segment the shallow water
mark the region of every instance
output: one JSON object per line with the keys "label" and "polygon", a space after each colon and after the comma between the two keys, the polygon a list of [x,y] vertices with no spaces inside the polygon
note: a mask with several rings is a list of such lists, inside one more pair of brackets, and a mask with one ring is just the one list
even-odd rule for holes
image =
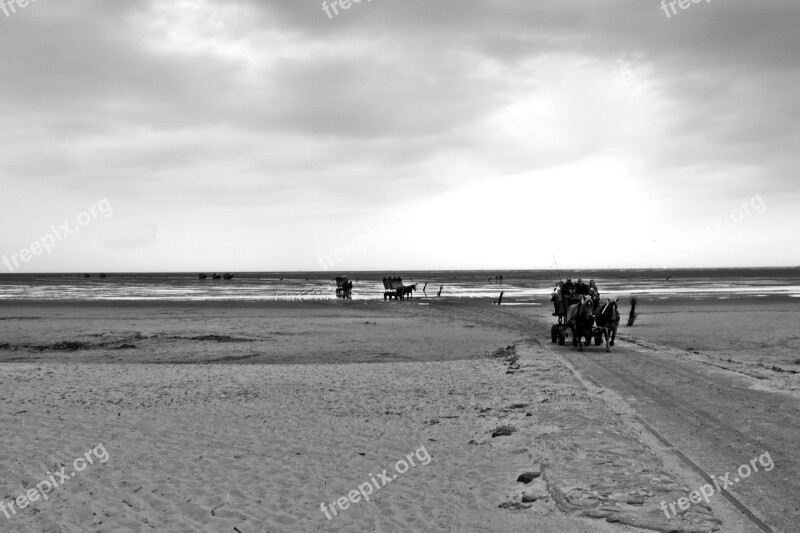
{"label": "shallow water", "polygon": [[[0,299],[23,300],[130,300],[185,301],[226,300],[256,301],[335,300],[334,272],[265,272],[260,273],[236,273],[233,280],[199,280],[196,273],[114,273],[102,278],[95,274],[88,278],[81,274],[0,274]],[[663,298],[693,296],[712,299],[727,297],[781,295],[800,297],[800,269],[774,269],[631,270],[601,270],[593,272],[570,274],[575,281],[581,274],[586,281],[594,277],[603,296],[655,295]],[[346,273],[354,283],[352,299],[361,300],[383,299],[383,285],[381,279],[384,275],[401,275],[406,284],[417,284],[416,297],[435,297],[441,288],[441,296],[448,298],[497,298],[502,290],[507,303],[528,303],[546,301],[559,277],[569,274],[552,271],[426,271],[428,272],[392,273],[360,272]]]}

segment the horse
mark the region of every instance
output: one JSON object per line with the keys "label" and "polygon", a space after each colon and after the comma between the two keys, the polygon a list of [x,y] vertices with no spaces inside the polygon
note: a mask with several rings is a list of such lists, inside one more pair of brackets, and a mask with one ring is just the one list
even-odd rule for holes
{"label": "horse", "polygon": [[606,351],[611,352],[610,347],[614,346],[614,342],[617,330],[620,320],[620,316],[618,312],[618,297],[613,300],[607,298],[606,304],[602,306],[596,316],[596,324],[603,330],[606,346]]}
{"label": "horse", "polygon": [[413,293],[416,289],[417,284],[412,284],[414,285],[410,285],[402,287],[401,292],[402,290],[401,299],[405,298],[409,299],[413,298]]}
{"label": "horse", "polygon": [[582,339],[586,337],[586,345],[590,343],[592,327],[594,320],[591,298],[585,297],[578,303],[569,306],[567,313],[567,324],[573,336],[573,345],[579,347],[579,351],[583,351],[583,344]]}
{"label": "horse", "polygon": [[386,299],[387,294],[390,299],[394,298],[398,300],[409,299],[413,298],[413,291],[416,290],[416,284],[411,285],[402,286],[385,293],[384,298]]}

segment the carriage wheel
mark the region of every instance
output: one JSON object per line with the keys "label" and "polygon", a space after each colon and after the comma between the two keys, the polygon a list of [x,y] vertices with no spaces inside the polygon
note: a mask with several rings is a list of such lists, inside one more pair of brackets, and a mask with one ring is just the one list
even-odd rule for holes
{"label": "carriage wheel", "polygon": [[551,341],[552,343],[556,343],[558,338],[557,325],[552,325],[551,328]]}
{"label": "carriage wheel", "polygon": [[602,334],[599,334],[595,336],[595,345],[598,346],[602,344],[603,340]]}
{"label": "carriage wheel", "polygon": [[557,336],[558,344],[562,346],[565,344],[565,336],[564,334],[560,329],[557,334]]}

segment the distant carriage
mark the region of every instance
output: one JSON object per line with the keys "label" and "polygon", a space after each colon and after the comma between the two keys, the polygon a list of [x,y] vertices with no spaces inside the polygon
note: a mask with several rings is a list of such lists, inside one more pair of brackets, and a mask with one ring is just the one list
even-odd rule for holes
{"label": "distant carriage", "polygon": [[337,285],[336,292],[336,297],[346,299],[352,299],[352,291],[353,283],[345,276],[337,276],[335,279]]}
{"label": "distant carriage", "polygon": [[393,299],[400,300],[413,298],[413,292],[416,290],[417,284],[407,285],[403,285],[402,278],[396,277],[398,278],[391,277],[389,278],[383,277],[384,293],[384,300]]}

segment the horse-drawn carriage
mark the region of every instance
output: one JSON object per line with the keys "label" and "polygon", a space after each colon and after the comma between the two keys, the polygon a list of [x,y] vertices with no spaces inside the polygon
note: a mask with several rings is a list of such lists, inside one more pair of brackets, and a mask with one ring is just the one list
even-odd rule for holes
{"label": "horse-drawn carriage", "polygon": [[353,282],[349,280],[346,276],[337,276],[335,279],[337,285],[336,294],[336,298],[352,299],[352,292]]}
{"label": "horse-drawn carriage", "polygon": [[575,290],[558,287],[551,299],[554,303],[554,309],[553,316],[558,317],[558,323],[551,325],[551,341],[560,345],[564,345],[566,339],[571,337],[573,346],[583,352],[583,344],[589,346],[593,338],[596,346],[601,345],[605,339],[607,353],[613,345],[619,321],[618,304],[618,298],[613,300],[607,299],[606,303],[601,305],[599,296],[596,292],[591,295],[578,294]]}
{"label": "horse-drawn carriage", "polygon": [[401,300],[404,299],[409,299],[413,297],[413,293],[416,289],[417,284],[409,285],[404,285],[401,278],[397,277],[391,277],[389,278],[383,277],[384,293],[384,300],[391,299]]}

